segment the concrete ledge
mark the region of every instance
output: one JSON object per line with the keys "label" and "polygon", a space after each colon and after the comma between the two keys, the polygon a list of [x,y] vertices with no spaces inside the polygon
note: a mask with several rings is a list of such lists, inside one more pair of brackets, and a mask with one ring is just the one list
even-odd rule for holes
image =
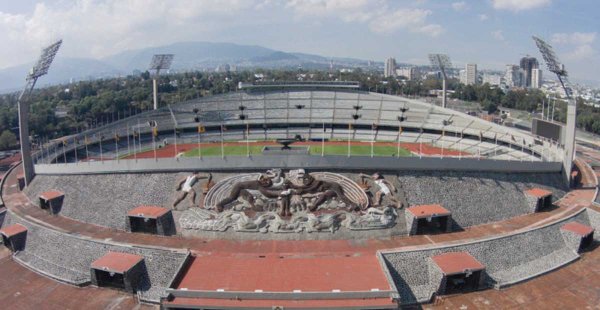
{"label": "concrete ledge", "polygon": [[501,289],[509,287],[523,282],[528,281],[541,276],[549,273],[555,270],[559,269],[576,261],[581,257],[578,256],[564,262],[561,264],[537,273],[532,274],[527,276],[527,277],[516,279],[512,281],[509,281],[495,284],[494,287],[496,289]]}
{"label": "concrete ledge", "polygon": [[385,262],[385,260],[381,251],[377,251],[376,254],[377,259],[381,269],[388,283],[392,289],[392,293],[390,296],[391,298],[398,299],[400,298],[400,296],[398,288],[391,274],[390,270]]}
{"label": "concrete ledge", "polygon": [[172,172],[196,170],[209,171],[253,171],[274,168],[288,169],[307,168],[314,170],[326,169],[352,171],[373,170],[386,171],[409,170],[480,171],[501,172],[559,172],[563,169],[560,162],[545,162],[511,161],[484,159],[469,159],[426,157],[392,157],[346,156],[286,155],[262,155],[248,157],[242,156],[193,158],[174,158],[117,160],[94,162],[58,164],[41,164],[35,165],[36,174],[89,174],[147,172]]}
{"label": "concrete ledge", "polygon": [[[33,233],[24,251],[16,253],[13,258],[27,268],[47,277],[70,284],[80,286],[88,284],[90,280],[89,267],[92,261],[103,255],[107,251],[114,251],[140,255],[149,259],[144,263],[148,274],[142,281],[137,295],[143,302],[158,303],[161,297],[165,295],[167,287],[179,270],[183,262],[190,255],[188,250],[172,249],[157,249],[151,246],[122,245],[108,240],[99,240],[85,237],[46,227],[35,222],[21,217],[9,211],[11,216],[10,221],[14,223],[19,223],[27,227]],[[40,242],[46,242],[43,244],[58,243],[65,247],[40,245]],[[169,266],[166,262],[174,264]]]}
{"label": "concrete ledge", "polygon": [[65,284],[81,287],[88,286],[91,282],[88,280],[82,280],[75,282],[67,278],[50,273],[46,272],[27,263],[27,262],[16,256],[12,256],[15,262],[31,271],[43,276]]}
{"label": "concrete ledge", "polygon": [[452,241],[441,244],[428,244],[416,246],[409,246],[407,247],[383,249],[377,252],[382,254],[382,255],[401,252],[401,253],[410,252],[415,252],[427,250],[431,250],[451,248],[458,246],[460,246],[476,244],[494,240],[507,238],[547,228],[554,225],[574,219],[582,214],[587,212],[588,208],[581,208],[575,212],[564,217],[560,217],[544,224],[539,226],[530,225],[524,228],[481,238]]}
{"label": "concrete ledge", "polygon": [[196,290],[174,289],[167,289],[167,293],[174,297],[195,298],[238,299],[250,299],[260,300],[264,299],[275,300],[302,300],[335,299],[370,298],[389,298],[394,292],[389,290],[373,291],[353,291],[331,292],[256,292],[234,291],[212,291]]}
{"label": "concrete ledge", "polygon": [[[470,251],[479,260],[486,265],[487,283],[490,287],[501,288],[531,279],[550,272],[571,263],[579,258],[579,255],[566,246],[562,240],[539,240],[534,236],[553,232],[560,234],[558,225],[573,220],[587,221],[587,213],[584,207],[573,213],[559,218],[540,226],[529,227],[502,234],[475,239],[463,240],[440,244],[417,246],[411,246],[394,249],[379,250],[377,257],[386,268],[384,273],[389,274],[396,284],[402,305],[418,304],[429,301],[434,291],[431,281],[424,282],[414,280],[420,277],[424,277],[432,272],[423,266],[423,259],[442,253],[454,251]],[[502,251],[498,242],[528,242],[529,236],[535,237],[530,242],[560,242],[551,253],[539,253],[533,252],[513,262],[506,262],[495,254],[488,252],[492,245],[495,250]],[[537,264],[539,259],[548,260],[546,265],[531,269],[526,268],[532,264]],[[410,270],[397,264],[406,264],[408,260],[416,263]],[[505,251],[502,255],[512,255]],[[512,250],[518,250],[513,245]],[[518,260],[528,259],[526,262]],[[399,255],[403,257],[393,257]]]}

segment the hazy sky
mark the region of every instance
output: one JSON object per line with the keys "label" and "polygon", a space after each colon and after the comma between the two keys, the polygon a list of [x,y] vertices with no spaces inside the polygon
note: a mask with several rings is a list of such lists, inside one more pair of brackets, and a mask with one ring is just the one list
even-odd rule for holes
{"label": "hazy sky", "polygon": [[462,66],[467,62],[477,63],[480,68],[502,69],[505,64],[516,63],[524,54],[531,54],[542,60],[531,38],[533,34],[539,35],[552,44],[574,79],[600,80],[597,74],[600,63],[600,45],[597,33],[600,29],[600,0],[466,0],[462,1],[430,0],[191,0],[60,0],[43,1],[22,0],[0,0],[0,38],[3,43],[0,52],[0,69],[36,59],[41,47],[58,38],[64,38],[64,44],[59,56],[99,58],[125,50],[171,43],[179,41],[209,41],[259,45],[284,51],[313,53],[325,56],[352,57],[382,61],[389,56],[395,57],[398,62],[427,63],[427,54],[433,52],[448,53],[456,66]]}

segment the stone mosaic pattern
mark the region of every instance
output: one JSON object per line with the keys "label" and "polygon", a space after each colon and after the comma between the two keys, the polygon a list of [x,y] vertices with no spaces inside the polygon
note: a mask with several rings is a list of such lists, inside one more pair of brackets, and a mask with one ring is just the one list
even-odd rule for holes
{"label": "stone mosaic pattern", "polygon": [[447,252],[468,252],[486,267],[486,286],[501,287],[516,283],[552,270],[576,259],[580,256],[565,243],[559,228],[568,221],[576,220],[584,224],[588,222],[587,212],[582,212],[571,218],[545,227],[518,234],[480,241],[473,243],[440,248],[432,248],[412,251],[382,252],[382,256],[398,290],[402,304],[411,304],[429,301],[441,283],[432,283],[440,276],[430,275],[430,257]]}
{"label": "stone mosaic pattern", "polygon": [[144,301],[158,303],[161,297],[166,296],[166,289],[178,271],[179,267],[187,257],[187,253],[164,250],[114,245],[87,240],[39,226],[7,214],[5,225],[19,223],[27,227],[28,232],[25,250],[17,253],[13,256],[16,260],[32,269],[48,276],[72,284],[81,285],[90,283],[90,267],[92,262],[104,255],[109,251],[132,253],[143,256],[146,270],[146,274],[142,280],[138,291],[140,298]]}
{"label": "stone mosaic pattern", "polygon": [[560,174],[528,173],[502,173],[482,172],[478,173],[466,172],[414,172],[400,172],[398,179],[406,193],[409,205],[434,204],[440,204],[445,208],[452,212],[452,216],[455,223],[462,228],[506,219],[529,213],[530,209],[524,190],[537,187],[553,191],[554,201],[563,196],[566,189]]}
{"label": "stone mosaic pattern", "polygon": [[37,204],[39,194],[50,189],[62,191],[65,195],[62,208],[58,214],[85,222],[118,229],[126,230],[126,216],[128,211],[140,205],[150,205],[169,206],[174,199],[176,180],[186,174],[166,173],[158,173],[156,174],[115,174],[59,176],[47,175],[37,175],[32,183],[25,192],[32,201]]}
{"label": "stone mosaic pattern", "polygon": [[[560,174],[493,173],[445,172],[399,172],[397,180],[398,187],[402,188],[410,205],[439,203],[451,211],[454,224],[463,227],[498,221],[529,213],[530,209],[524,190],[535,187],[551,190],[556,200],[564,195],[564,188]],[[78,220],[103,226],[126,230],[126,213],[138,205],[147,204],[170,207],[174,199],[176,181],[188,173],[158,173],[156,174],[113,174],[60,176],[56,175],[38,175],[26,190],[26,194],[36,203],[39,194],[50,189],[58,189],[66,194],[60,214]],[[197,182],[195,186],[197,193],[201,192],[201,182]],[[199,194],[196,200],[197,205],[200,199]]]}

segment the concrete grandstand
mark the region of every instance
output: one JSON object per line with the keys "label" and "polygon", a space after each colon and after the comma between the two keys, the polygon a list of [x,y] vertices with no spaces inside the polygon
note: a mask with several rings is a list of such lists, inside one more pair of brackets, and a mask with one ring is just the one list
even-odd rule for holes
{"label": "concrete grandstand", "polygon": [[[152,149],[152,123],[157,124],[158,135],[154,140],[171,144],[197,144],[197,127],[202,124],[206,131],[201,136],[203,142],[232,141],[262,141],[293,137],[299,135],[308,141],[339,140],[390,142],[411,143],[435,146],[440,149],[464,151],[472,156],[490,159],[524,161],[560,162],[562,158],[560,146],[539,137],[534,137],[513,129],[488,122],[478,118],[420,101],[380,94],[342,89],[334,90],[323,89],[307,90],[266,90],[260,89],[207,97],[139,114],[59,141],[38,154],[37,163],[64,162],[65,151],[68,163],[75,160],[74,148],[78,148],[78,159],[85,160],[84,141],[88,141],[88,157],[100,158],[100,139],[103,139],[102,154],[108,158],[115,158],[118,145],[121,155],[133,154],[133,138],[130,142],[129,152],[125,138],[136,133],[142,138],[136,140],[138,151]],[[115,144],[114,136],[124,137]],[[222,125],[227,129],[221,132]]]}
{"label": "concrete grandstand", "polygon": [[[4,244],[22,246],[12,254],[12,260],[53,280],[80,286],[110,287],[135,292],[137,301],[167,309],[214,308],[371,309],[394,308],[434,302],[451,292],[500,290],[554,271],[595,250],[594,230],[600,228],[600,208],[596,205],[598,181],[591,166],[579,158],[575,163],[579,183],[567,182],[570,171],[563,171],[564,147],[552,141],[417,100],[355,90],[353,83],[276,83],[242,87],[241,91],[185,102],[132,116],[43,146],[34,155],[36,177],[22,190],[19,182],[22,166],[13,166],[2,180],[1,230]],[[411,207],[434,204],[450,216],[449,230],[435,223],[439,214],[408,214]],[[48,212],[40,198],[49,191],[61,193]],[[144,233],[130,232],[132,210],[141,220]],[[175,235],[158,236],[156,225],[174,225]],[[310,148],[339,146],[342,153],[310,152]],[[278,146],[277,141],[292,141],[298,153]],[[225,145],[241,145],[242,153],[225,153]],[[142,211],[171,215],[161,222]],[[213,147],[216,154],[184,153]],[[256,153],[244,154],[250,145],[259,147]],[[110,262],[105,266],[91,268],[97,261]],[[376,147],[391,149],[390,153],[376,152]],[[363,145],[365,153],[350,152]],[[277,151],[271,154],[263,147],[271,146]],[[426,230],[412,228],[424,224]]]}

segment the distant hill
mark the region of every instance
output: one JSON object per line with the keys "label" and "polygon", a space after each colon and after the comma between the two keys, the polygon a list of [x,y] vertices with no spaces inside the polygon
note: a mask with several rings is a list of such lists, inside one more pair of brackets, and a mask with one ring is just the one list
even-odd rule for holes
{"label": "distant hill", "polygon": [[[102,61],[98,60],[82,58],[71,58],[57,57],[47,75],[39,79],[38,83],[38,87],[68,82],[71,80],[84,80],[101,78],[106,77],[111,77],[126,74],[126,71],[117,69]],[[0,92],[7,92],[21,90],[25,83],[25,77],[34,63],[30,63],[7,68],[0,70]]]}
{"label": "distant hill", "polygon": [[300,58],[292,54],[283,52],[274,52],[270,54],[265,56],[258,56],[250,59],[251,62],[267,62],[288,61],[298,61]]}
{"label": "distant hill", "polygon": [[158,47],[153,47],[136,50],[127,51],[101,59],[109,65],[128,71],[139,70],[145,70],[148,66],[153,55],[156,54],[176,54],[171,69],[178,70],[183,70],[210,67],[226,63],[234,64],[241,61],[257,57],[264,57],[277,52],[274,50],[258,46],[242,45],[227,43],[195,42],[180,42],[172,44]]}
{"label": "distant hill", "polygon": [[[143,71],[147,69],[153,54],[176,54],[171,69],[177,71],[197,70],[216,67],[225,64],[234,65],[240,68],[288,68],[301,66],[307,68],[327,68],[332,60],[337,65],[353,67],[366,66],[368,61],[349,58],[330,58],[312,54],[284,52],[254,45],[242,45],[230,43],[198,42],[180,42],[167,45],[126,51],[100,59],[72,58],[61,57],[60,51],[48,74],[40,79],[40,86],[69,82],[71,80],[83,80],[131,74],[135,70]],[[30,63],[0,70],[0,92],[19,90],[24,84],[25,76],[32,64]]]}

